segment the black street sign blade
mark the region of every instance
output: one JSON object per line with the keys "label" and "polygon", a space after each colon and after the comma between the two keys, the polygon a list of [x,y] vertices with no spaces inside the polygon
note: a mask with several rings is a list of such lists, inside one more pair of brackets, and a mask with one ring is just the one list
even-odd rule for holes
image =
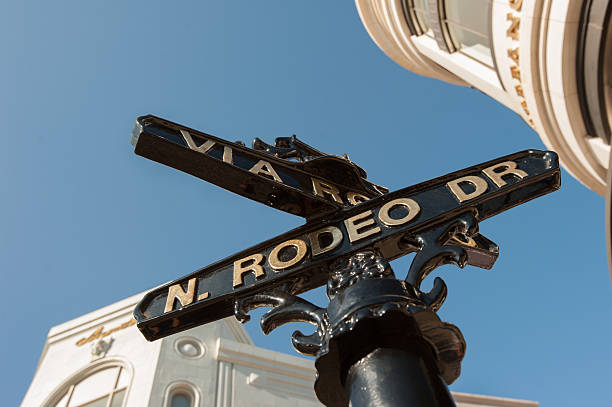
{"label": "black street sign blade", "polygon": [[281,146],[287,143],[288,147],[270,146],[258,139],[253,143],[258,150],[245,147],[243,143],[233,143],[157,117],[149,115],[138,118],[132,136],[132,143],[137,154],[187,173],[243,196],[280,210],[310,219],[386,193],[386,189],[368,181],[364,170],[345,158],[323,154],[295,138],[281,138]]}
{"label": "black street sign blade", "polygon": [[[455,218],[467,213],[480,221],[537,197],[557,190],[560,186],[560,174],[557,155],[552,152],[529,150],[503,157],[384,195],[351,207],[345,207],[320,220],[314,221],[243,251],[173,282],[164,285],[148,293],[137,306],[134,313],[139,328],[148,340],[154,340],[199,325],[232,315],[235,299],[281,286],[289,294],[297,294],[325,284],[330,266],[337,260],[363,250],[374,249],[387,259],[391,260],[411,252],[402,242],[408,237],[438,227]],[[489,269],[497,256],[497,246],[481,235],[473,234],[470,242],[451,242],[466,245],[473,251],[468,256],[468,263]]]}

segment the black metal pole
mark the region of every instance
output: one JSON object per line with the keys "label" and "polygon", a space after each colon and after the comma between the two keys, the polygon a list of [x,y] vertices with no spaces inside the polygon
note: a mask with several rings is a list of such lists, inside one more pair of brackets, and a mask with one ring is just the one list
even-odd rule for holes
{"label": "black metal pole", "polygon": [[447,387],[459,376],[461,361],[465,352],[465,342],[459,329],[451,324],[440,321],[434,310],[421,301],[417,290],[407,282],[396,279],[387,261],[373,252],[361,252],[339,264],[331,273],[327,289],[330,303],[326,310],[321,345],[316,353],[317,379],[315,383],[315,391],[320,401],[328,407],[361,407],[371,406],[390,407],[402,406],[421,407],[454,407],[455,403]]}
{"label": "black metal pole", "polygon": [[456,405],[439,373],[429,367],[421,355],[416,352],[386,348],[377,348],[351,366],[346,377],[345,388],[352,407],[367,407],[378,406],[393,407],[397,406],[420,407],[450,407]]}

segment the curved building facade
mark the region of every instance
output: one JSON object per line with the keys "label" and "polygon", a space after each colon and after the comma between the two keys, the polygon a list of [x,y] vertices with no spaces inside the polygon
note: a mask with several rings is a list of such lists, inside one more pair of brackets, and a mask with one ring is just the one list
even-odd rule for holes
{"label": "curved building facade", "polygon": [[562,165],[583,184],[601,195],[606,195],[609,163],[612,110],[610,79],[612,72],[612,49],[609,0],[355,0],[360,16],[373,41],[393,60],[407,69],[419,74],[453,83],[477,88],[514,111],[539,134],[546,146],[560,155]]}

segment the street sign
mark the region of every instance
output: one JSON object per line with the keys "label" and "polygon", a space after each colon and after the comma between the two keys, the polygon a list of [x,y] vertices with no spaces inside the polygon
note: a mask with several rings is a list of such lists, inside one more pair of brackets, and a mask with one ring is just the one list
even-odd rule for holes
{"label": "street sign", "polygon": [[[322,179],[327,185],[335,187],[340,194],[355,192],[365,196],[362,202],[356,200],[351,205],[320,196],[310,188],[316,168],[311,162],[327,157],[319,156],[300,168],[287,165],[280,159],[188,129],[194,145],[179,136],[184,127],[149,116],[138,120],[135,145],[137,153],[172,166],[250,198],[285,211],[284,205],[304,199],[304,204],[292,212],[309,218],[305,225],[250,248],[149,292],[136,307],[134,314],[140,330],[149,341],[235,314],[234,305],[237,300],[276,288],[295,295],[322,285],[328,280],[330,267],[337,261],[371,248],[389,260],[420,250],[419,235],[433,229],[447,226],[448,222],[462,216],[474,219],[474,224],[520,204],[558,189],[560,185],[560,174],[557,155],[552,152],[529,150],[509,155],[390,193],[376,196],[377,187],[365,181],[365,173],[346,183],[344,178]],[[459,230],[453,225],[441,234],[437,245],[462,247],[467,254],[466,263],[489,269],[498,256],[498,247],[475,230]],[[256,179],[248,167],[256,164],[256,160],[267,160],[279,176],[282,182],[267,174]],[[274,189],[285,192],[283,204],[271,205],[263,197]],[[223,150],[231,147],[233,157],[244,157],[231,163],[223,160]],[[288,174],[303,181],[288,185]],[[251,185],[253,191],[248,193],[239,185]],[[327,216],[318,218],[316,210],[322,210]],[[224,177],[221,171],[228,171],[230,176]]]}
{"label": "street sign", "polygon": [[338,210],[345,206],[355,205],[388,192],[388,190],[367,180],[365,171],[345,157],[326,155],[293,137],[277,138],[274,147],[258,139],[254,140],[252,149],[239,142],[235,143],[153,116],[149,115],[138,118],[132,134],[132,143],[137,154],[185,172],[258,202],[308,219]]}

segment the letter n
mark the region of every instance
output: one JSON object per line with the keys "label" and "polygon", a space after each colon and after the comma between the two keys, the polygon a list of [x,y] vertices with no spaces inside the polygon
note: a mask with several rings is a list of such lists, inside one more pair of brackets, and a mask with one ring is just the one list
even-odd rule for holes
{"label": "letter n", "polygon": [[164,313],[171,312],[174,308],[174,304],[175,300],[178,300],[182,307],[191,304],[193,301],[195,292],[196,278],[193,278],[188,281],[187,291],[185,292],[182,287],[180,283],[172,286],[169,289],[165,306]]}

